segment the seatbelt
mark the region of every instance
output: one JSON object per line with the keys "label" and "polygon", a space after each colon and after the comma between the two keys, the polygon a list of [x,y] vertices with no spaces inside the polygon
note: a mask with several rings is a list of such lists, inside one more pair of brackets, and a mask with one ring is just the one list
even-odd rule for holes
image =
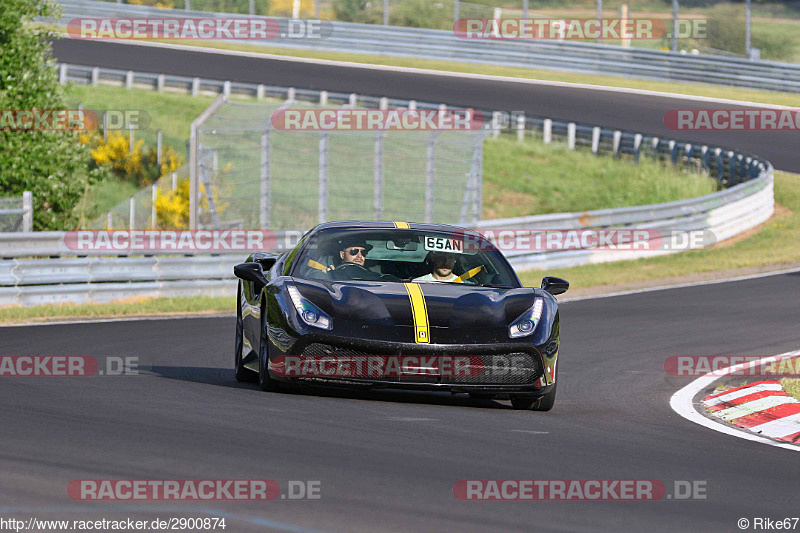
{"label": "seatbelt", "polygon": [[452,282],[456,283],[461,283],[471,278],[479,273],[484,267],[481,265],[470,270],[458,277]]}
{"label": "seatbelt", "polygon": [[322,264],[314,260],[309,259],[307,263],[308,266],[314,269],[326,272],[328,271],[327,267],[326,267]]}

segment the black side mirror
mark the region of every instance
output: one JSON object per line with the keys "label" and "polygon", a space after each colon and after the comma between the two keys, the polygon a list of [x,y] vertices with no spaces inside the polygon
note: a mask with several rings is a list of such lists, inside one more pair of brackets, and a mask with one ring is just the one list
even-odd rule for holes
{"label": "black side mirror", "polygon": [[566,292],[569,288],[569,282],[561,278],[548,276],[543,278],[541,285],[542,289],[553,295],[558,295]]}
{"label": "black side mirror", "polygon": [[279,257],[279,255],[263,252],[254,252],[252,255],[252,260],[261,264],[263,271],[267,271],[271,269],[274,265]]}
{"label": "black side mirror", "polygon": [[246,262],[234,266],[234,274],[236,277],[246,281],[250,281],[256,284],[259,288],[267,284],[261,264],[257,262]]}

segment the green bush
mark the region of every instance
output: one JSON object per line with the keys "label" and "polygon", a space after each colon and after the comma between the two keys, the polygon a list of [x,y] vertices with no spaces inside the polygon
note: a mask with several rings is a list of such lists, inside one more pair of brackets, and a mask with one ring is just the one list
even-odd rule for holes
{"label": "green bush", "polygon": [[[74,227],[77,219],[73,211],[87,186],[103,178],[104,172],[100,169],[89,171],[90,156],[88,147],[82,146],[76,133],[64,131],[17,131],[10,129],[0,131],[0,193],[4,196],[17,196],[28,190],[32,191],[34,204],[34,230],[62,229]],[[66,105],[62,89],[58,83],[56,70],[52,62],[45,59],[49,53],[52,33],[42,28],[37,31],[29,25],[37,17],[56,17],[55,7],[51,0],[1,0],[0,9],[0,110],[41,110],[64,109]]]}
{"label": "green bush", "polygon": [[373,24],[382,23],[383,17],[383,4],[381,0],[375,0],[375,5],[371,2],[364,0],[333,0],[333,7],[334,19],[339,21],[365,23]]}
{"label": "green bush", "polygon": [[725,5],[718,5],[709,11],[707,30],[707,46],[718,50],[722,50],[738,54],[745,54],[745,22],[744,11],[741,6]]}
{"label": "green bush", "polygon": [[752,31],[752,46],[760,49],[761,57],[765,59],[780,61],[790,61],[794,60],[797,50],[798,41],[796,34],[782,33],[777,32],[773,29],[754,29]]}

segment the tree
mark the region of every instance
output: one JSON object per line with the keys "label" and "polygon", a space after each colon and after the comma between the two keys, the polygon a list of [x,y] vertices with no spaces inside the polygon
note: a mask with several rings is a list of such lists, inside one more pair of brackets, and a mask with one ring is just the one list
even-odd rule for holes
{"label": "tree", "polygon": [[[35,131],[31,129],[20,130],[6,127],[0,131],[0,196],[17,196],[26,190],[32,191],[34,204],[34,230],[73,229],[76,220],[75,209],[87,186],[102,177],[101,170],[89,171],[90,156],[88,147],[80,144],[78,134],[70,131]],[[56,68],[50,57],[50,41],[56,36],[43,27],[35,28],[31,25],[36,17],[57,18],[57,12],[52,0],[1,0],[0,8],[0,110],[53,110],[66,108],[64,92],[58,81]]]}

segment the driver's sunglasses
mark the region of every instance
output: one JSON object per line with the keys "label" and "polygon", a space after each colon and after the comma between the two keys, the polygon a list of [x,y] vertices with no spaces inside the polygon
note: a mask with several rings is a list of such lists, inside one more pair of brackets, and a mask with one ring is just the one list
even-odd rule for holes
{"label": "driver's sunglasses", "polygon": [[359,253],[364,257],[366,257],[368,252],[366,249],[360,248],[354,248],[347,250],[347,253],[352,257],[356,257]]}

